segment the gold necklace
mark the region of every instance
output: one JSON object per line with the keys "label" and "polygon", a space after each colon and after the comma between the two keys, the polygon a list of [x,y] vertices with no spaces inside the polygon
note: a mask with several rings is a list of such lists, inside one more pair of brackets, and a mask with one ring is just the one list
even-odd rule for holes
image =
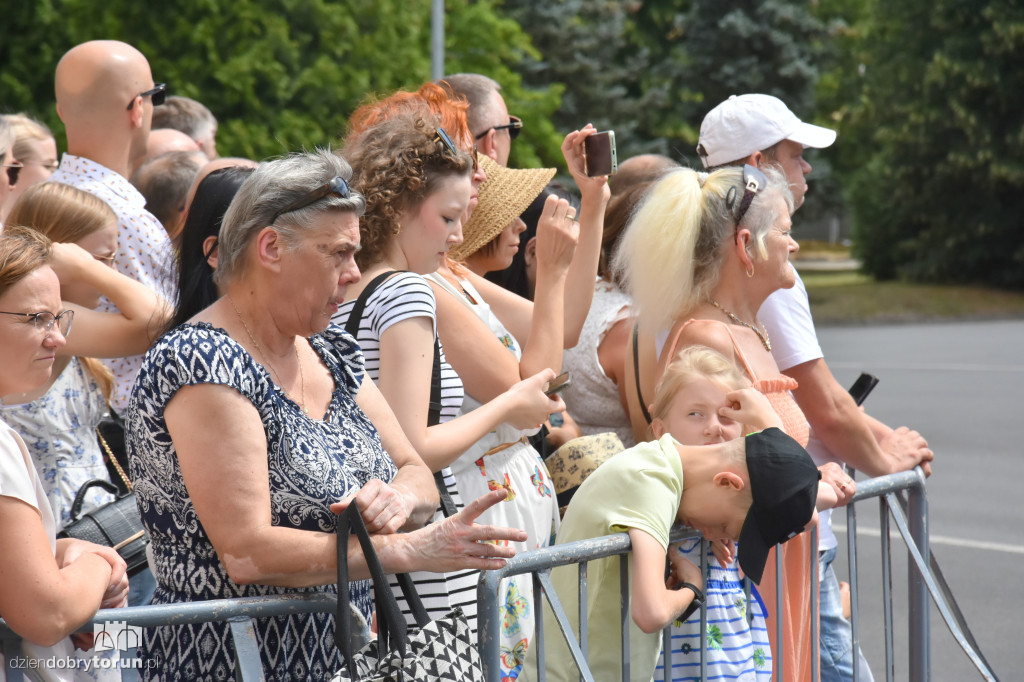
{"label": "gold necklace", "polygon": [[730,311],[725,309],[716,301],[712,300],[713,306],[720,310],[734,323],[745,327],[751,330],[756,334],[766,351],[771,352],[771,343],[766,329],[762,330],[758,328],[754,325],[744,321]]}
{"label": "gold necklace", "polygon": [[[246,322],[230,295],[227,297],[249,337],[251,341],[277,380],[278,385],[284,390],[284,387],[279,374],[270,361],[269,356],[265,353]],[[305,402],[304,381],[304,375],[298,350],[293,342],[293,348],[296,358],[300,375],[300,389],[301,393],[300,402],[300,406],[304,414],[308,415],[309,412]]]}

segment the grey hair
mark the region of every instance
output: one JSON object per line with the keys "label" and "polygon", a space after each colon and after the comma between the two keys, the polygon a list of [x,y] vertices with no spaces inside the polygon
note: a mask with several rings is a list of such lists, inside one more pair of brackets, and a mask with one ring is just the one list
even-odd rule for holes
{"label": "grey hair", "polygon": [[218,263],[214,276],[215,283],[225,286],[244,269],[243,255],[250,242],[261,229],[271,224],[289,246],[297,244],[318,217],[329,210],[351,211],[360,216],[365,212],[365,200],[362,194],[351,188],[348,198],[344,198],[331,194],[303,208],[274,217],[279,211],[338,176],[350,183],[353,169],[342,157],[327,149],[317,149],[313,152],[293,153],[285,157],[261,164],[241,186],[224,215],[218,238]]}
{"label": "grey hair", "polygon": [[[454,94],[465,98],[470,105],[467,111],[467,124],[471,132],[475,136],[485,132],[492,123],[495,114],[492,94],[501,90],[500,84],[488,77],[481,74],[471,73],[459,73],[444,77],[436,83],[440,85],[448,84]],[[498,125],[508,123],[508,121],[500,121]]]}

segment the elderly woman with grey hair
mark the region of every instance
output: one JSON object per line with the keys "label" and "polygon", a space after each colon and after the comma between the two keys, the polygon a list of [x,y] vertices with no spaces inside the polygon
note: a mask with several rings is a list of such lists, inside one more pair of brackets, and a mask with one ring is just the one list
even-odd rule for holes
{"label": "elderly woman with grey hair", "polygon": [[[154,604],[300,592],[336,592],[335,513],[356,499],[387,571],[498,568],[513,554],[504,540],[522,541],[523,531],[473,525],[475,517],[505,497],[501,490],[481,498],[450,519],[422,528],[438,502],[433,480],[373,382],[364,380],[364,358],[355,340],[328,322],[359,273],[355,263],[364,198],[348,187],[351,167],[335,154],[323,151],[293,155],[261,165],[244,183],[226,213],[219,236],[219,260],[215,278],[225,296],[159,340],[145,358],[127,414],[129,456],[140,510],[151,537],[157,588]],[[342,665],[334,643],[334,618],[321,613],[257,619],[257,631],[266,679],[323,680]],[[147,630],[142,657],[152,661],[144,672],[149,679],[223,679],[233,677],[236,660],[226,624],[164,626]],[[353,603],[369,617],[372,605],[367,582],[352,584]],[[369,575],[360,552],[353,548],[350,573],[356,580]]]}

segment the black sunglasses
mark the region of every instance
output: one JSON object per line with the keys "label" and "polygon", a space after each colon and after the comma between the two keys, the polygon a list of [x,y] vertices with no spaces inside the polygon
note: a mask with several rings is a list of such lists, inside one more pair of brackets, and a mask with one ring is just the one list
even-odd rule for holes
{"label": "black sunglasses", "polygon": [[[737,231],[755,196],[767,186],[768,181],[764,173],[754,166],[748,164],[743,166],[743,181],[744,191],[743,195],[734,211],[734,218]],[[727,195],[727,202],[730,208],[733,209],[737,192],[737,187],[731,187]]]}
{"label": "black sunglasses", "polygon": [[20,172],[24,165],[23,163],[17,161],[13,161],[5,166],[9,182],[9,185],[13,186],[17,183],[20,173]]}
{"label": "black sunglasses", "polygon": [[485,136],[491,130],[500,130],[507,129],[509,134],[510,141],[514,141],[519,135],[523,127],[523,123],[521,119],[515,116],[510,115],[508,124],[496,126],[489,128],[475,137],[478,140]]}
{"label": "black sunglasses", "polygon": [[135,100],[138,97],[151,97],[153,106],[159,106],[165,103],[168,86],[166,83],[155,83],[154,88],[140,93],[133,98],[127,107],[129,111],[133,109]]}
{"label": "black sunglasses", "polygon": [[341,176],[337,176],[323,185],[318,187],[285,207],[274,214],[270,224],[274,224],[281,215],[304,208],[324,198],[329,195],[337,196],[346,200],[350,195],[350,189],[348,184]]}

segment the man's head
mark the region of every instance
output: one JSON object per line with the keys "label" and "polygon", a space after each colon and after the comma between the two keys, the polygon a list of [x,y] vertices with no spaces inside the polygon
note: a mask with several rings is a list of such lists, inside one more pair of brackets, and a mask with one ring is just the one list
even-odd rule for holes
{"label": "man's head", "polygon": [[666,156],[658,154],[641,154],[627,159],[618,165],[617,173],[609,177],[608,182],[612,197],[626,193],[634,186],[656,180],[669,170],[679,167],[679,163]]}
{"label": "man's head", "polygon": [[161,223],[174,243],[177,244],[184,224],[186,201],[189,190],[206,157],[200,151],[173,151],[149,160],[131,176],[131,182],[146,199],[146,207]]}
{"label": "man's head", "polygon": [[163,128],[152,131],[149,137],[146,154],[134,160],[132,164],[132,170],[133,174],[146,163],[151,160],[172,152],[194,152],[203,154],[197,142],[183,132],[170,128]]}
{"label": "man's head", "polygon": [[705,168],[711,169],[723,166],[750,164],[759,167],[773,162],[783,169],[793,194],[795,209],[802,205],[807,188],[804,176],[810,173],[811,167],[803,158],[804,147],[825,148],[835,141],[836,131],[803,122],[778,98],[762,94],[747,94],[731,97],[714,108],[706,115],[702,123],[697,151]]}
{"label": "man's head", "polygon": [[679,511],[679,520],[701,531],[707,540],[730,539],[739,541],[739,563],[745,574],[756,583],[760,582],[769,550],[799,533],[815,520],[820,474],[804,448],[778,428],[770,428],[730,442],[681,450],[684,473],[684,492]]}
{"label": "man's head", "polygon": [[218,122],[208,108],[196,100],[181,96],[169,96],[165,104],[154,112],[152,123],[153,131],[168,128],[182,132],[194,140],[210,161],[217,158],[216,143],[215,139],[218,128]]}
{"label": "man's head", "polygon": [[143,156],[146,152],[154,105],[162,102],[166,88],[154,83],[148,62],[143,54],[131,46],[118,41],[98,40],[81,44],[68,51],[56,66],[55,89],[57,111],[66,128],[69,152],[91,159],[123,174],[127,174],[131,160]]}
{"label": "man's head", "polygon": [[471,132],[476,140],[478,151],[490,157],[503,166],[507,166],[512,140],[517,136],[522,124],[520,120],[510,117],[506,104],[500,92],[501,86],[492,79],[479,74],[463,73],[445,77],[439,84],[447,83],[455,96],[465,98],[469,105],[467,120]]}

